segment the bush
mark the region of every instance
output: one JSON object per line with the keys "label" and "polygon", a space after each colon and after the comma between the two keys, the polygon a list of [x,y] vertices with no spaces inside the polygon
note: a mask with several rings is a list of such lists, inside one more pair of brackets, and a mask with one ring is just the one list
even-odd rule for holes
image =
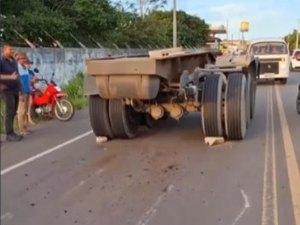
{"label": "bush", "polygon": [[86,96],[84,96],[83,91],[84,74],[83,73],[79,73],[65,85],[61,88],[67,93],[68,93],[70,99],[74,105],[75,109],[81,109],[87,106],[88,105],[88,101]]}

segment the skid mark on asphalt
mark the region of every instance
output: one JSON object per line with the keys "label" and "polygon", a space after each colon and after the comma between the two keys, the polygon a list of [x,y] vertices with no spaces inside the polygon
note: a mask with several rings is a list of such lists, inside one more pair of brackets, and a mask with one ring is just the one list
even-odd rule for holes
{"label": "skid mark on asphalt", "polygon": [[275,86],[275,90],[280,121],[282,132],[284,146],[286,162],[287,164],[287,169],[289,181],[289,183],[292,199],[294,217],[295,219],[296,225],[300,225],[300,179],[299,166],[298,166],[294,147],[291,136],[290,130],[288,126],[287,120],[283,105],[281,96],[280,95],[278,86]]}
{"label": "skid mark on asphalt", "polygon": [[158,209],[161,204],[166,198],[169,193],[174,189],[174,184],[173,186],[172,184],[168,186],[165,193],[159,196],[155,202],[152,205],[144,214],[142,218],[141,218],[137,224],[138,225],[147,225],[153,217],[157,212]]}
{"label": "skid mark on asphalt", "polygon": [[236,225],[238,222],[250,207],[251,207],[248,195],[246,193],[242,188],[240,191],[243,199],[244,201],[244,203],[243,208],[234,221],[232,225]]}
{"label": "skid mark on asphalt", "polygon": [[44,151],[43,152],[36,155],[18,163],[5,169],[1,170],[1,176],[6,174],[27,164],[43,157],[64,147],[73,143],[81,139],[86,137],[92,133],[91,129],[90,131],[84,133],[78,136],[60,144],[54,147]]}

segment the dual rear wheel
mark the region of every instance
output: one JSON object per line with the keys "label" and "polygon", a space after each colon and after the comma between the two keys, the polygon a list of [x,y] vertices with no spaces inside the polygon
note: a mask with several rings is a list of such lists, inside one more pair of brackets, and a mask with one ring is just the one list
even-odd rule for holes
{"label": "dual rear wheel", "polygon": [[103,99],[98,95],[93,95],[89,97],[89,105],[90,123],[93,131],[96,136],[105,136],[111,139],[114,138],[132,138],[136,136],[139,125],[139,114],[135,112],[131,106],[128,106],[123,103],[122,100],[107,100]]}
{"label": "dual rear wheel", "polygon": [[227,83],[224,80],[220,74],[207,75],[204,85],[202,97],[202,125],[203,131],[206,137],[225,137],[230,140],[239,140],[243,139],[246,133],[246,129],[250,122],[254,112],[255,92],[253,81],[250,74],[246,77],[243,73],[233,73],[228,76]]}
{"label": "dual rear wheel", "polygon": [[[247,77],[241,73],[233,73],[228,76],[227,83],[221,75],[217,74],[208,75],[205,80],[202,95],[202,125],[203,131],[206,137],[225,137],[230,140],[240,140],[245,137],[246,131],[253,116],[254,112],[256,85],[255,81],[249,73]],[[107,100],[103,99],[98,95],[92,95],[89,99],[89,104],[90,122],[95,135],[98,136],[105,136],[109,138],[132,138],[136,136],[140,124],[151,126],[149,118],[146,118],[144,114],[136,112],[132,107],[124,104],[122,100]]]}

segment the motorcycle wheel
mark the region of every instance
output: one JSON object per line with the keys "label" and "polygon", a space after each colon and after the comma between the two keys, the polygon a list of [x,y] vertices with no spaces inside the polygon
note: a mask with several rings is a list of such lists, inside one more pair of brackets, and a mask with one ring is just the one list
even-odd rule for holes
{"label": "motorcycle wheel", "polygon": [[56,103],[54,109],[54,114],[57,119],[61,121],[67,121],[71,120],[75,113],[74,106],[70,100],[66,98],[59,98]]}

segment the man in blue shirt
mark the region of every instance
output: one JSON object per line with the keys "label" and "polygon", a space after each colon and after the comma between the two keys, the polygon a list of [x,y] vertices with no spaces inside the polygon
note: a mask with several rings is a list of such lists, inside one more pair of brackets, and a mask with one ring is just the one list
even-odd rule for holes
{"label": "man in blue shirt", "polygon": [[0,59],[0,78],[1,94],[4,98],[5,103],[6,107],[6,116],[5,121],[6,137],[7,141],[18,141],[22,140],[22,136],[18,135],[14,132],[14,128],[13,126],[14,120],[18,106],[19,100],[23,102],[22,92],[23,92],[21,83],[19,77],[18,72],[18,68],[17,63],[14,58],[14,48],[8,44],[3,45],[3,53]]}
{"label": "man in blue shirt", "polygon": [[23,101],[19,103],[18,110],[18,120],[20,132],[23,136],[24,135],[28,134],[28,118],[27,116],[30,109],[29,107],[29,103],[31,90],[30,84],[31,76],[27,67],[28,59],[25,53],[21,52],[20,51],[17,55],[18,67],[18,71],[23,88]]}

